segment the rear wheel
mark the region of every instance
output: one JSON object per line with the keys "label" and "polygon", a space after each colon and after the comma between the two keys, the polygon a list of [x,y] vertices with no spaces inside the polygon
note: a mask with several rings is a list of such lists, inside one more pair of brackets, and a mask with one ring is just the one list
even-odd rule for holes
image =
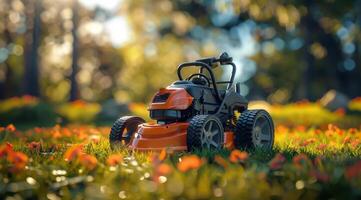
{"label": "rear wheel", "polygon": [[273,147],[274,139],[274,125],[271,117],[267,111],[263,110],[247,110],[243,112],[242,111],[241,115],[237,121],[235,131],[234,143],[237,148],[259,148],[270,149]]}
{"label": "rear wheel", "polygon": [[187,131],[187,143],[188,151],[193,151],[197,149],[219,149],[223,147],[224,139],[224,129],[222,124],[220,120],[216,116],[212,115],[197,115],[192,118],[189,124]]}
{"label": "rear wheel", "polygon": [[111,129],[109,136],[109,140],[111,148],[115,148],[120,147],[123,145],[129,145],[130,142],[133,136],[137,129],[138,125],[143,123],[146,121],[145,120],[139,117],[131,116],[124,116],[115,121]]}

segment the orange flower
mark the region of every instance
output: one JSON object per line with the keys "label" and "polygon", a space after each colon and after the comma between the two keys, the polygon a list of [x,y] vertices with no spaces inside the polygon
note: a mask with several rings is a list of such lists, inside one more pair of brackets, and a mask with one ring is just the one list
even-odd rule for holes
{"label": "orange flower", "polygon": [[310,138],[300,143],[300,146],[304,147],[317,141],[316,140],[315,138]]}
{"label": "orange flower", "polygon": [[13,124],[9,124],[6,128],[7,131],[11,132],[15,132],[16,130],[16,128]]}
{"label": "orange flower", "polygon": [[28,144],[28,148],[32,151],[40,151],[41,147],[41,143],[40,142],[36,142],[34,141]]}
{"label": "orange flower", "polygon": [[344,134],[344,130],[342,130],[335,125],[331,124],[330,125],[329,123],[328,128],[329,135],[333,135],[329,132],[334,132],[338,134],[339,135],[343,135]]}
{"label": "orange flower", "polygon": [[98,135],[93,135],[89,136],[90,143],[91,142],[95,144],[98,144],[100,141],[100,136]]}
{"label": "orange flower", "polygon": [[314,134],[318,135],[322,133],[323,132],[319,129],[316,129],[314,132]]}
{"label": "orange flower", "polygon": [[333,112],[335,113],[335,114],[342,117],[343,116],[347,113],[346,112],[344,108],[339,108]]}
{"label": "orange flower", "polygon": [[350,136],[346,136],[343,141],[343,144],[347,144],[350,143],[351,139],[351,137]]}
{"label": "orange flower", "polygon": [[165,160],[167,156],[167,153],[165,149],[163,148],[158,156],[158,159],[161,161]]}
{"label": "orange flower", "polygon": [[156,170],[156,174],[159,176],[166,175],[170,174],[172,171],[172,170],[171,166],[165,163],[161,163],[161,164],[157,166]]}
{"label": "orange flower", "polygon": [[355,134],[359,131],[355,128],[351,128],[347,130],[349,131],[348,132],[351,134]]}
{"label": "orange flower", "polygon": [[182,157],[180,162],[177,164],[177,168],[182,172],[185,172],[192,169],[198,169],[202,165],[204,161],[197,156],[195,155],[192,155],[188,156],[184,156]]}
{"label": "orange flower", "polygon": [[296,131],[301,132],[305,132],[306,128],[304,125],[300,125],[296,126],[295,130],[296,128]]}
{"label": "orange flower", "polygon": [[123,156],[119,154],[112,154],[114,155],[110,155],[107,160],[106,163],[110,166],[114,166],[120,164],[123,160]]}
{"label": "orange flower", "polygon": [[60,130],[62,135],[66,137],[68,137],[72,136],[72,132],[67,128],[63,128]]}
{"label": "orange flower", "polygon": [[81,156],[80,154],[79,160],[78,158],[80,164],[87,168],[89,170],[90,170],[94,169],[97,165],[97,161],[96,157],[95,157],[92,155],[86,154],[82,154]]}
{"label": "orange flower", "polygon": [[233,150],[230,155],[229,158],[230,161],[234,163],[243,162],[248,159],[248,153],[243,151],[237,150]]}
{"label": "orange flower", "polygon": [[75,145],[71,147],[68,149],[67,150],[64,155],[64,159],[67,161],[72,161],[76,159],[82,154],[83,154],[83,145],[79,144],[81,145]]}
{"label": "orange flower", "polygon": [[77,138],[79,138],[81,140],[86,139],[88,137],[88,133],[87,135],[84,130],[74,130],[72,131],[76,134]]}
{"label": "orange flower", "polygon": [[289,132],[289,128],[283,125],[280,125],[276,127],[276,132],[279,133],[288,133]]}
{"label": "orange flower", "polygon": [[317,147],[317,149],[321,151],[327,148],[327,144],[319,144]]}
{"label": "orange flower", "polygon": [[308,145],[309,143],[307,141],[306,139],[306,141],[302,141],[299,145],[302,147],[304,147]]}
{"label": "orange flower", "polygon": [[227,168],[228,167],[228,163],[227,162],[222,156],[217,155],[214,157],[214,161],[218,164],[224,168]]}
{"label": "orange flower", "polygon": [[62,135],[60,131],[56,129],[54,130],[55,129],[51,130],[52,137],[56,139],[56,138],[60,138]]}
{"label": "orange flower", "polygon": [[173,170],[171,166],[165,163],[161,163],[159,164],[158,162],[154,168],[154,169],[153,173],[154,172],[152,177],[153,181],[157,183],[161,183],[160,181],[160,177],[163,176],[170,174]]}
{"label": "orange flower", "polygon": [[301,107],[301,106],[305,106],[310,104],[310,101],[306,99],[301,99],[303,100],[300,100],[294,103],[298,106]]}
{"label": "orange flower", "polygon": [[9,142],[6,142],[6,146],[11,149],[13,149],[13,145]]}
{"label": "orange flower", "polygon": [[12,169],[13,173],[14,172],[24,169],[26,165],[28,162],[28,156],[21,152],[13,152],[8,155],[8,161],[12,163],[14,165]]}
{"label": "orange flower", "polygon": [[25,168],[25,167],[28,162],[28,156],[21,152],[16,152],[13,150],[13,146],[12,144],[7,142],[5,145],[0,146],[0,158],[6,158],[7,161],[12,164],[12,168],[9,170],[12,172],[16,172]]}
{"label": "orange flower", "polygon": [[87,104],[85,101],[81,100],[77,100],[70,103],[73,105],[73,106],[81,108],[86,106]]}
{"label": "orange flower", "polygon": [[278,153],[269,163],[269,165],[270,169],[274,170],[278,170],[278,169],[282,168],[283,165],[286,160],[284,156],[282,154]]}
{"label": "orange flower", "polygon": [[360,143],[359,139],[355,139],[354,141],[351,141],[350,146],[351,144],[352,148],[355,148],[353,149],[357,148]]}
{"label": "orange flower", "polygon": [[7,142],[5,145],[1,145],[0,148],[0,158],[5,157],[6,157],[11,153],[13,152],[13,146],[12,144]]}
{"label": "orange flower", "polygon": [[339,136],[341,136],[346,132],[343,130],[339,129],[336,131]]}
{"label": "orange flower", "polygon": [[159,159],[159,155],[157,155],[152,152],[153,153],[149,153],[149,155],[147,157],[147,161],[153,164],[154,165],[158,165],[160,163]]}
{"label": "orange flower", "polygon": [[22,99],[27,103],[32,103],[37,100],[37,98],[33,96],[29,95],[25,95],[21,97],[23,98]]}
{"label": "orange flower", "polygon": [[357,102],[361,103],[361,97],[356,97],[352,99],[351,102]]}
{"label": "orange flower", "polygon": [[294,165],[298,168],[300,168],[304,167],[304,165],[308,164],[310,160],[305,154],[302,153],[298,155],[294,157],[293,157],[292,161]]}
{"label": "orange flower", "polygon": [[334,131],[335,128],[338,128],[336,126],[332,124],[328,124],[328,130],[333,131]]}
{"label": "orange flower", "polygon": [[326,130],[325,133],[326,136],[328,137],[332,137],[334,134],[334,132],[330,130]]}
{"label": "orange flower", "polygon": [[360,175],[361,173],[361,161],[359,161],[354,164],[346,168],[345,175],[347,179],[352,179]]}
{"label": "orange flower", "polygon": [[35,133],[39,134],[43,132],[43,129],[38,127],[36,127],[33,129]]}

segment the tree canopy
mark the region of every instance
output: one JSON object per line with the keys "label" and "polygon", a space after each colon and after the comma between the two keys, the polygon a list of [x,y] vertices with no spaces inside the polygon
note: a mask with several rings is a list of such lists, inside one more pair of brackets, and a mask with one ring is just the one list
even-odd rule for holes
{"label": "tree canopy", "polygon": [[[196,59],[203,56],[214,56],[224,51],[229,53],[239,67],[236,80],[241,83],[241,92],[250,99],[265,99],[275,103],[280,103],[307,98],[313,100],[319,99],[328,89],[336,89],[352,97],[361,96],[361,84],[360,49],[361,1],[338,1],[334,0],[320,1],[305,0],[299,1],[267,0],[231,0],[219,1],[181,0],[177,1],[163,0],[156,1],[142,0],[138,1],[124,0],[114,4],[113,8],[106,8],[100,4],[90,7],[86,1],[16,0],[1,0],[0,6],[0,97],[5,98],[25,94],[39,96],[53,102],[72,100],[79,98],[92,101],[100,101],[112,98],[122,102],[136,101],[147,102],[158,88],[164,87],[176,79],[176,68],[179,63]],[[228,70],[222,70],[225,75]]]}

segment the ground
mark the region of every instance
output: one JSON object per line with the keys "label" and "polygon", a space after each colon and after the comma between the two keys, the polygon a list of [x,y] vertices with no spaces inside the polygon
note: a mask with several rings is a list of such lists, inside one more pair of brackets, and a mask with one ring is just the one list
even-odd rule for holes
{"label": "ground", "polygon": [[270,151],[258,150],[224,150],[220,152],[205,151],[192,153],[182,152],[169,152],[166,148],[160,152],[139,153],[122,148],[111,150],[108,141],[109,127],[73,124],[43,128],[33,127],[19,130],[17,124],[0,127],[0,195],[2,199],[6,197],[24,198],[55,199],[169,199],[177,198],[192,199],[242,199],[359,199],[361,195],[361,129],[358,118],[343,111],[330,112],[319,108],[316,104],[300,103],[283,107],[273,106],[271,111],[276,123],[275,147]]}

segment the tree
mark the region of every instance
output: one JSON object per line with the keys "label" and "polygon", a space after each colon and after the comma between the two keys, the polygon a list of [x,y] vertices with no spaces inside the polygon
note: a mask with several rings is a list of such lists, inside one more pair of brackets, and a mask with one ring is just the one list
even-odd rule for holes
{"label": "tree", "polygon": [[[216,43],[218,34],[228,38],[232,37],[232,30],[247,21],[251,21],[255,24],[252,33],[260,48],[256,54],[250,58],[256,62],[258,70],[254,78],[246,82],[252,91],[250,98],[260,97],[272,99],[279,103],[307,98],[311,100],[319,99],[328,89],[336,89],[352,97],[361,95],[359,72],[359,62],[360,58],[358,46],[352,53],[344,52],[344,46],[354,42],[359,43],[360,27],[357,18],[359,14],[359,7],[355,5],[355,1],[334,1],[330,2],[309,0],[295,1],[271,0],[267,1],[261,0],[247,1],[235,0],[231,2],[219,1],[160,1],[156,2],[145,1],[130,1],[129,8],[137,12],[128,12],[138,14],[130,14],[133,28],[139,36],[136,40],[141,43],[157,43],[167,36],[174,36],[180,41],[192,41],[200,49],[192,48],[196,53],[203,54],[201,46],[211,43],[216,47],[222,46]],[[142,30],[145,24],[150,24],[157,29],[156,37],[145,42],[140,39],[146,35],[148,30]],[[342,31],[348,33],[345,39],[340,39],[339,32],[345,26],[347,30]],[[241,44],[237,46],[233,44],[233,48],[241,48]],[[270,98],[275,96],[280,96],[283,98]],[[345,60],[347,61],[349,66],[345,66]],[[354,23],[358,28],[352,28]],[[197,31],[201,36],[197,36]]]}
{"label": "tree", "polygon": [[40,95],[39,84],[39,79],[38,56],[38,49],[40,44],[41,24],[40,18],[41,10],[41,0],[27,0],[28,10],[26,20],[27,20],[28,30],[25,35],[25,55],[24,53],[25,58],[24,87],[24,94],[30,95],[38,97]]}
{"label": "tree", "polygon": [[78,99],[79,99],[79,91],[77,79],[78,67],[78,38],[77,34],[78,20],[78,4],[77,0],[74,0],[73,3],[73,15],[72,20],[73,24],[72,35],[73,40],[72,45],[72,50],[73,48],[72,55],[72,70],[70,78],[71,83],[70,96],[70,101],[74,101]]}
{"label": "tree", "polygon": [[[3,71],[4,69],[3,75],[4,73],[3,80],[0,81],[0,99],[3,99],[7,97],[11,96],[15,94],[14,88],[13,78],[13,74],[11,66],[7,58],[3,63],[4,66]],[[2,13],[1,18],[4,23],[4,29],[2,33],[2,38],[4,38],[5,42],[5,44],[9,44],[13,43],[13,40],[12,35],[9,29],[9,25],[10,21],[6,18],[8,18],[8,14],[6,12]],[[5,7],[5,10],[10,10],[9,4],[10,4],[8,0],[5,5],[1,5]]]}

